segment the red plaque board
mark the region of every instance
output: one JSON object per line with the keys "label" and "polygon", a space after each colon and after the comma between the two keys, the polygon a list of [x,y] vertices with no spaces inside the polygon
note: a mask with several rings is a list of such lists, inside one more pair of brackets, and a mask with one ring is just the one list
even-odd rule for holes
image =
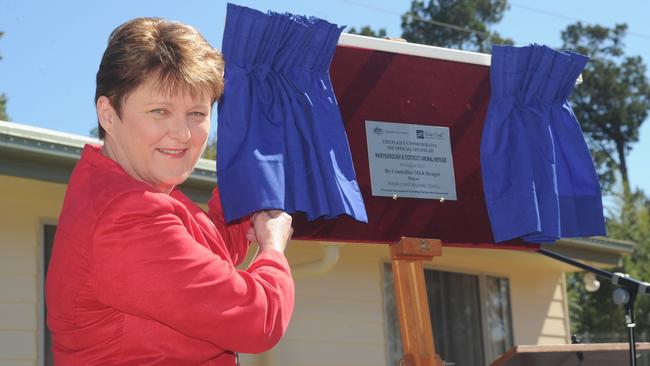
{"label": "red plaque board", "polygon": [[[403,236],[440,239],[444,245],[462,245],[493,244],[493,238],[484,198],[480,162],[480,149],[482,129],[489,101],[490,89],[489,56],[416,45],[405,45],[401,47],[415,47],[425,56],[380,50],[375,48],[344,45],[340,42],[332,62],[330,73],[347,134],[357,178],[365,203],[369,220],[367,224],[345,217],[329,220],[324,219],[308,222],[303,215],[294,215],[294,238],[299,239],[356,242],[393,243]],[[457,201],[446,200],[372,196],[365,124],[366,120],[375,121],[449,127]],[[449,54],[469,58],[472,62],[453,61],[436,56]],[[400,47],[398,41],[374,40],[376,44]],[[499,247],[521,247],[521,243],[514,242]]]}

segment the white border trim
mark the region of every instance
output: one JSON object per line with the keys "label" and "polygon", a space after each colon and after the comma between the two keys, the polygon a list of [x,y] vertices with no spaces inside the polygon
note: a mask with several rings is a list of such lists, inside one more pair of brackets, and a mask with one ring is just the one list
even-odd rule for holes
{"label": "white border trim", "polygon": [[393,40],[342,33],[339,38],[338,45],[383,51],[401,54],[431,58],[486,66],[490,66],[491,62],[491,55],[487,54],[457,50]]}
{"label": "white border trim", "polygon": [[63,144],[82,148],[86,143],[97,144],[101,144],[100,140],[95,138],[73,134],[22,124],[10,122],[0,121],[0,133],[5,135],[38,140],[44,142]]}

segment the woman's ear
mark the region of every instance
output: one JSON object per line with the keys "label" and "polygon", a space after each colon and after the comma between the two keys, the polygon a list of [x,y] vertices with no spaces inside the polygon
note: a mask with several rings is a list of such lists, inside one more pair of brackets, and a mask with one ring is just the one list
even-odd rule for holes
{"label": "woman's ear", "polygon": [[113,128],[114,124],[118,122],[119,118],[115,110],[111,104],[109,98],[105,96],[100,96],[97,101],[96,106],[97,113],[98,119],[100,124],[107,134],[110,134]]}

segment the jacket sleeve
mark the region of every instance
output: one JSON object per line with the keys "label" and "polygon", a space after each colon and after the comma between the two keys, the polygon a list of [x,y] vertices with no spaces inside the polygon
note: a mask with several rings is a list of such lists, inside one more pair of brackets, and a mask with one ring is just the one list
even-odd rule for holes
{"label": "jacket sleeve", "polygon": [[225,241],[226,246],[235,265],[242,263],[246,256],[250,243],[246,238],[246,232],[251,226],[251,222],[247,217],[229,225],[225,222],[218,188],[215,188],[211,198],[208,203],[209,210],[208,215]]}
{"label": "jacket sleeve", "polygon": [[101,214],[93,235],[92,260],[93,276],[100,301],[123,312],[161,322],[189,336],[205,340],[227,350],[250,353],[263,352],[277,343],[287,328],[294,304],[294,286],[287,261],[282,253],[270,250],[261,252],[245,272],[238,270],[230,263],[195,241],[174,211],[172,203],[150,192],[131,192],[116,198]]}

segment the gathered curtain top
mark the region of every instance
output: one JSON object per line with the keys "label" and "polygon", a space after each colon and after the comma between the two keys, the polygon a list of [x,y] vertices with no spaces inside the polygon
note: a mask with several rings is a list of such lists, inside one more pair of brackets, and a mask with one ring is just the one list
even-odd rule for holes
{"label": "gathered curtain top", "polygon": [[524,105],[536,101],[548,103],[563,103],[573,90],[575,82],[588,61],[588,57],[569,51],[557,51],[547,46],[533,44],[525,47],[505,46],[493,46],[491,64],[492,99],[515,97],[520,98]]}
{"label": "gathered curtain top", "polygon": [[338,39],[343,28],[318,18],[270,11],[266,13],[253,9],[229,3],[227,7],[227,16],[222,47],[224,54],[228,55],[226,67],[233,67],[281,72],[297,68],[319,73],[328,72]]}

